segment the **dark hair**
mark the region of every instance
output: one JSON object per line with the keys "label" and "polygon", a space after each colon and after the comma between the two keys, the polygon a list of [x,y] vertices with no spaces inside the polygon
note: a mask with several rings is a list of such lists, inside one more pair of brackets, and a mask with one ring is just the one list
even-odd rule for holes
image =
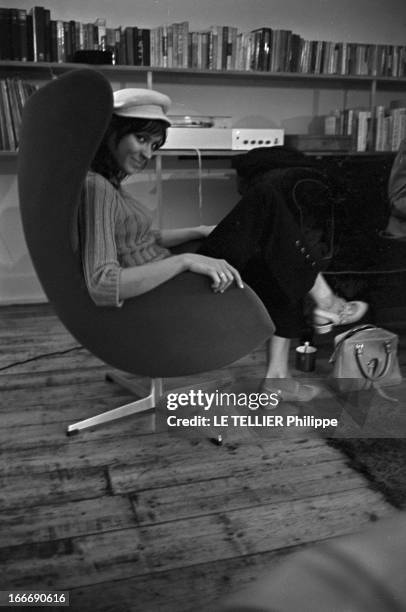
{"label": "dark hair", "polygon": [[113,143],[116,147],[121,139],[130,134],[146,134],[152,136],[160,136],[161,139],[158,145],[160,148],[165,143],[167,124],[163,121],[138,118],[124,117],[113,114],[109,125],[101,143],[91,164],[91,170],[95,171],[103,176],[108,180],[117,188],[126,175],[118,165],[111,151],[109,144],[113,136]]}

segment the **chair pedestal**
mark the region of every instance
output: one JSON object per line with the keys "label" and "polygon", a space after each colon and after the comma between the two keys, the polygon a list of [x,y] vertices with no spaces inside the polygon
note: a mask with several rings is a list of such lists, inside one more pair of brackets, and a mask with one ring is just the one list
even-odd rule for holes
{"label": "chair pedestal", "polygon": [[[155,432],[156,428],[156,414],[155,409],[159,403],[165,396],[162,378],[155,378],[151,380],[148,394],[142,398],[111,410],[78,422],[68,426],[67,435],[70,436],[79,433],[79,431],[90,428],[115,420],[128,416],[148,411],[151,411],[151,417],[152,431]],[[118,373],[109,372],[106,376],[107,380],[114,382],[138,396],[145,395],[145,388],[138,381],[133,381]],[[202,382],[197,385],[198,389],[203,392],[213,392],[233,383],[235,377],[226,373],[206,381]],[[193,388],[190,384],[186,386],[171,389],[170,393],[175,394],[187,393]]]}
{"label": "chair pedestal", "polygon": [[[148,411],[153,410],[162,396],[162,378],[151,379],[149,394],[142,398],[111,410],[78,422],[68,426],[67,435],[70,436],[79,433],[79,431],[128,416]],[[116,373],[107,375],[108,380],[116,382],[125,388],[135,393],[135,395],[139,395],[142,386],[136,384],[122,376]],[[152,430],[155,431],[155,413],[151,412]]]}

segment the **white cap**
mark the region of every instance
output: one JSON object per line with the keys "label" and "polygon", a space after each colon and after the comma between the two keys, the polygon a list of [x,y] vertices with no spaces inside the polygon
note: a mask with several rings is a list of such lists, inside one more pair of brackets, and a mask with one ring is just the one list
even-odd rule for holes
{"label": "white cap", "polygon": [[131,88],[125,89],[114,91],[114,114],[125,117],[138,118],[163,121],[170,125],[172,124],[166,114],[171,104],[170,98],[166,95],[150,89]]}

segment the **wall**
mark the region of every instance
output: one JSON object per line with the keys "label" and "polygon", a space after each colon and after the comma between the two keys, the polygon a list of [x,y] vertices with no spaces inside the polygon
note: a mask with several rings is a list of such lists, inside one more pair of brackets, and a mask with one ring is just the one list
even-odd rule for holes
{"label": "wall", "polygon": [[[199,30],[213,24],[237,26],[241,30],[248,30],[267,25],[276,28],[291,29],[308,39],[406,44],[406,3],[402,0],[339,0],[221,0],[97,0],[54,0],[40,4],[51,9],[52,18],[94,21],[97,17],[106,18],[108,26],[135,25],[142,27],[154,27],[160,24],[188,20],[192,29]],[[161,75],[155,79],[154,86],[168,94],[173,100],[172,113],[230,115],[234,127],[283,127],[287,133],[305,133],[312,129],[312,116],[326,114],[331,110],[342,106],[343,98],[341,90],[334,87],[318,89],[286,84],[267,89],[265,80],[224,79],[220,82],[200,77],[192,82],[189,77]],[[43,296],[26,250],[19,219],[15,160],[1,160],[0,165],[0,303],[42,300]],[[186,173],[180,174],[175,169],[173,160],[167,160],[164,187],[165,207],[163,221],[165,226],[187,225],[197,223],[215,223],[230,207],[237,197],[234,184],[229,172],[222,176],[218,172],[225,163],[215,162],[213,169],[217,172],[213,180],[203,180],[203,213],[199,208],[197,180]],[[153,174],[148,173],[143,177],[139,177],[129,186],[156,212],[156,189]],[[368,94],[364,91],[351,90],[348,94],[348,105],[368,105]],[[35,3],[30,0],[0,0],[0,8],[13,6],[30,9]],[[145,86],[145,76],[140,76],[127,83],[117,79],[112,82],[114,90],[126,86]],[[378,92],[377,103],[386,103],[402,94]],[[197,161],[188,162],[190,167],[196,167]]]}

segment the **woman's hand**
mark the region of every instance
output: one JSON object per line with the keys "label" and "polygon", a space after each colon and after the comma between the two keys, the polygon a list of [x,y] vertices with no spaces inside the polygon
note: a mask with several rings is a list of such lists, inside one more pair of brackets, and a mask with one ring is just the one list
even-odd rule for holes
{"label": "woman's hand", "polygon": [[209,276],[212,280],[212,287],[213,291],[223,293],[234,281],[242,289],[244,286],[241,277],[237,269],[232,266],[224,259],[217,259],[193,253],[186,253],[182,255],[185,265],[185,269],[195,273]]}

